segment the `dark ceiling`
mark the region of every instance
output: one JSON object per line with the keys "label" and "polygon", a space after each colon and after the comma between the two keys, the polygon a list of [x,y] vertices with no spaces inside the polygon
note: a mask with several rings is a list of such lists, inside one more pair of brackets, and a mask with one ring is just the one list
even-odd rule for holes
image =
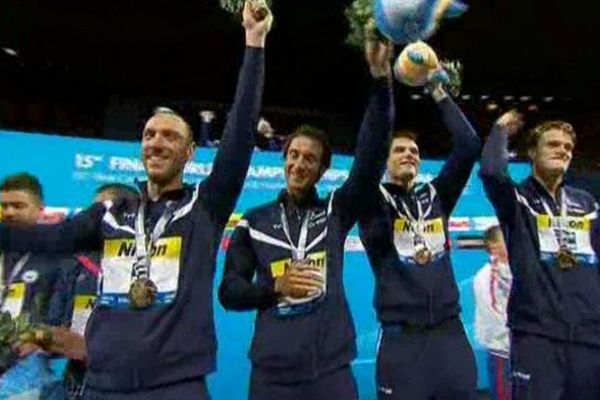
{"label": "dark ceiling", "polygon": [[[105,111],[111,95],[140,99],[157,96],[228,103],[231,99],[244,44],[241,25],[219,8],[217,0],[75,1],[1,0],[0,5],[0,46],[17,50],[18,58],[0,51],[0,101],[26,103],[40,99],[86,104]],[[583,114],[588,121],[598,115],[597,97],[600,92],[600,32],[597,21],[600,2],[596,0],[470,0],[470,11],[458,20],[446,21],[430,42],[444,58],[461,59],[465,67],[463,94],[472,94],[472,102],[487,94],[499,100],[507,96],[531,96],[542,105],[543,96],[554,96],[554,113]],[[363,105],[367,79],[361,53],[343,45],[347,29],[343,10],[351,0],[274,0],[275,24],[268,41],[267,74],[264,102],[265,106],[299,108],[356,116]],[[399,102],[411,103],[405,89],[399,89]],[[467,110],[469,100],[461,100]],[[95,131],[102,132],[105,126],[98,126]]]}
{"label": "dark ceiling", "polygon": [[[33,91],[85,91],[87,96],[109,93],[130,94],[169,94],[202,97],[213,100],[227,100],[230,96],[240,56],[242,37],[240,26],[218,8],[218,1],[76,1],[3,0],[0,6],[0,45],[18,49],[20,59],[0,54],[0,82],[6,90],[25,87]],[[445,57],[461,59],[465,66],[465,92],[511,94],[549,94],[574,97],[588,97],[599,88],[600,55],[597,0],[472,0],[469,11],[461,19],[445,23],[431,42]],[[353,98],[342,93],[351,92],[352,83],[363,79],[363,71],[359,53],[342,45],[346,28],[343,11],[349,0],[275,0],[274,11],[277,20],[269,41],[267,101],[271,103],[332,108],[344,107]]]}

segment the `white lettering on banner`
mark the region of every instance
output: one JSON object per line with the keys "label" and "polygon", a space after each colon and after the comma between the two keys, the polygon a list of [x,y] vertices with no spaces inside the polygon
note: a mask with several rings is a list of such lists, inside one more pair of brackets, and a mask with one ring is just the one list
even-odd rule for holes
{"label": "white lettering on banner", "polygon": [[99,182],[132,182],[133,178],[137,177],[141,179],[145,179],[145,174],[140,172],[136,172],[136,173],[132,175],[118,174],[109,174],[97,172],[91,176],[92,180]]}
{"label": "white lettering on banner", "polygon": [[255,166],[250,166],[248,173],[248,177],[263,178],[283,178],[284,174],[283,172],[283,168],[278,166],[276,167],[272,166],[259,165]]}
{"label": "white lettering on banner", "polygon": [[75,165],[76,169],[89,169],[94,167],[97,163],[101,163],[103,160],[103,155],[86,154],[80,153],[75,153]]}
{"label": "white lettering on banner", "polygon": [[284,188],[284,183],[282,182],[267,182],[256,180],[246,180],[244,185],[244,189],[260,189],[264,190],[268,189],[273,190],[279,190]]}
{"label": "white lettering on banner", "polygon": [[470,219],[467,217],[456,217],[454,218],[450,218],[449,222],[448,223],[448,229],[452,231],[467,231],[471,230],[471,226]]}
{"label": "white lettering on banner", "polygon": [[193,162],[186,165],[186,166],[184,170],[185,174],[195,175],[202,176],[207,176],[211,173],[212,169],[212,163],[199,163]]}
{"label": "white lettering on banner", "polygon": [[359,252],[364,251],[364,249],[363,245],[358,236],[348,236],[345,241],[344,250],[348,252]]}
{"label": "white lettering on banner", "polygon": [[76,181],[84,181],[89,179],[90,173],[88,172],[84,172],[74,171],[72,175],[72,179]]}
{"label": "white lettering on banner", "polygon": [[109,170],[126,171],[132,171],[137,172],[144,171],[144,167],[140,159],[135,158],[131,158],[116,156],[112,156],[109,160]]}
{"label": "white lettering on banner", "polygon": [[344,180],[349,176],[349,171],[347,170],[335,169],[329,169],[324,175],[322,179],[322,180],[335,181],[339,180],[343,181]]}
{"label": "white lettering on banner", "polygon": [[[473,230],[479,231],[483,231],[487,229],[492,226],[500,224],[497,218],[498,217],[475,217],[471,218],[471,226],[473,226]],[[451,227],[450,230],[452,230]]]}
{"label": "white lettering on banner", "polygon": [[[141,160],[136,157],[110,156],[108,159],[108,171],[136,172],[144,172],[144,166]],[[282,166],[258,165],[250,165],[248,172],[248,178],[269,179],[284,179],[284,172]],[[75,164],[76,170],[88,170],[101,165],[104,161],[106,156],[101,154],[95,154],[77,153],[75,156]],[[204,177],[210,174],[213,166],[212,162],[206,163],[193,162],[187,164],[184,171],[186,175],[190,175]],[[322,181],[337,182],[342,182],[349,176],[349,171],[342,169],[330,169],[323,176]],[[73,175],[76,180],[86,180],[92,178],[105,182],[112,182],[116,179],[111,179],[106,176]]]}

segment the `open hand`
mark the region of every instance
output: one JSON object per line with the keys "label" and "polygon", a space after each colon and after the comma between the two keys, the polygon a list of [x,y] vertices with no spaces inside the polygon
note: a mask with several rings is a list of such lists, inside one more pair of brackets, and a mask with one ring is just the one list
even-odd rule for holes
{"label": "open hand", "polygon": [[275,284],[275,291],[281,295],[296,298],[301,298],[306,297],[320,290],[322,290],[324,282],[322,275],[322,271],[320,268],[308,266],[302,268],[292,267],[288,268],[284,275],[276,279]]}
{"label": "open hand", "polygon": [[365,58],[369,66],[370,72],[373,78],[379,78],[386,77],[391,78],[392,71],[390,63],[393,51],[393,45],[390,41],[368,40],[365,43]]}
{"label": "open hand", "polygon": [[47,350],[52,353],[62,355],[69,359],[74,360],[85,361],[87,356],[85,340],[81,335],[65,327],[53,327],[52,330],[52,335],[53,339],[51,344],[48,346]]}
{"label": "open hand", "polygon": [[523,115],[516,110],[517,109],[513,109],[501,115],[496,122],[499,127],[510,136],[512,136],[521,130],[524,124]]}

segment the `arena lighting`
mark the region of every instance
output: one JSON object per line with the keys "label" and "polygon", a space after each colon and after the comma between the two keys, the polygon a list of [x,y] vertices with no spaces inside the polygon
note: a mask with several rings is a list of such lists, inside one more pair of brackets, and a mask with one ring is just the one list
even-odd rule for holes
{"label": "arena lighting", "polygon": [[469,94],[465,94],[461,96],[463,100],[469,100],[471,99],[471,95]]}
{"label": "arena lighting", "polygon": [[482,100],[487,100],[491,97],[489,95],[485,94],[483,95],[481,95],[480,98]]}
{"label": "arena lighting", "polygon": [[547,96],[543,98],[543,101],[547,103],[551,102],[555,99],[551,96]]}
{"label": "arena lighting", "polygon": [[486,105],[486,109],[488,112],[492,112],[496,111],[499,107],[497,106],[499,105],[494,102],[491,102]]}
{"label": "arena lighting", "polygon": [[510,101],[514,100],[514,96],[510,95],[506,95],[502,98],[506,101]]}
{"label": "arena lighting", "polygon": [[423,97],[421,95],[417,94],[413,94],[412,96],[411,94],[411,99],[414,100],[419,100]]}
{"label": "arena lighting", "polygon": [[519,99],[519,100],[523,102],[527,102],[527,101],[531,100],[531,96],[525,95],[524,96],[520,96]]}
{"label": "arena lighting", "polygon": [[7,54],[14,57],[18,57],[18,53],[15,49],[8,47],[3,47],[1,48],[0,49],[3,51]]}

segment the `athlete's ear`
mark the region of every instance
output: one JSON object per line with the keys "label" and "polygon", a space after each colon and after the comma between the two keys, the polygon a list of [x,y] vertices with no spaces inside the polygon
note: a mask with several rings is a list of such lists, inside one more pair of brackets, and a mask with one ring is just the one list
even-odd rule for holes
{"label": "athlete's ear", "polygon": [[317,183],[320,180],[327,170],[328,169],[324,166],[321,166],[319,169],[319,173]]}
{"label": "athlete's ear", "polygon": [[531,161],[533,162],[535,159],[537,155],[537,150],[535,146],[531,146],[527,151],[528,156]]}
{"label": "athlete's ear", "polygon": [[186,149],[186,163],[190,162],[194,159],[195,155],[196,145],[194,142],[191,142],[190,146]]}

